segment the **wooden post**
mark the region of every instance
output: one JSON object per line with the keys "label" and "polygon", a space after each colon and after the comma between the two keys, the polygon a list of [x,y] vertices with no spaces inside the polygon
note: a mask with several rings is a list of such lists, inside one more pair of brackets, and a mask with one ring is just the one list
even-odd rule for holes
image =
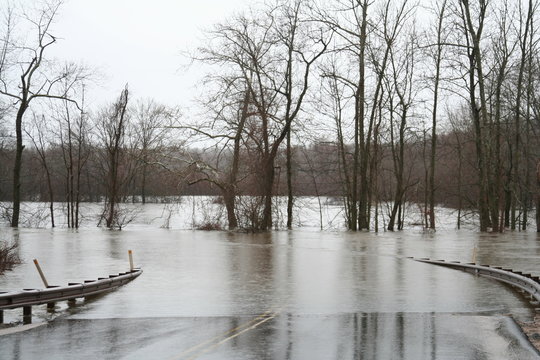
{"label": "wooden post", "polygon": [[133,271],[134,269],[133,259],[132,254],[132,250],[128,250],[129,261],[130,265],[130,271]]}
{"label": "wooden post", "polygon": [[47,281],[41,269],[37,259],[33,259],[33,261],[43,282],[46,289],[47,288],[49,287],[49,286]]}
{"label": "wooden post", "polygon": [[1,325],[4,321],[4,315],[3,310],[0,310],[0,323]]}
{"label": "wooden post", "polygon": [[31,324],[32,322],[32,307],[30,306],[24,306],[23,309],[23,324]]}

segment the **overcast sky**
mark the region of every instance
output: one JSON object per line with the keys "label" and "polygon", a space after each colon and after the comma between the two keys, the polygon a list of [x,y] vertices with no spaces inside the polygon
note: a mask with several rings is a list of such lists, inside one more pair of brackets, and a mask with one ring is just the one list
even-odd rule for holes
{"label": "overcast sky", "polygon": [[96,69],[105,76],[100,81],[100,87],[94,88],[89,95],[94,105],[111,102],[118,96],[125,83],[129,83],[133,97],[151,97],[166,104],[188,106],[193,93],[193,86],[200,77],[200,73],[195,69],[186,69],[185,65],[188,61],[180,52],[195,48],[202,37],[202,30],[236,12],[240,12],[248,7],[253,1],[245,0],[151,0],[68,0],[62,7],[52,32],[61,39],[51,50],[49,55],[60,59],[81,62]]}

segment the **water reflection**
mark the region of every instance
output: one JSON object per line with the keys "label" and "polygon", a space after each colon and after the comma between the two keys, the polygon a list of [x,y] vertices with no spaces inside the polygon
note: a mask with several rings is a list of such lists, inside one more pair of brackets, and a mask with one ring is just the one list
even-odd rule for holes
{"label": "water reflection", "polygon": [[[57,318],[48,327],[36,329],[27,333],[0,338],[0,358],[13,353],[25,360],[39,355],[43,347],[59,358],[67,358],[74,353],[90,358],[95,348],[103,347],[103,358],[116,358],[126,355],[136,358],[160,354],[167,358],[240,326],[260,314],[279,309],[279,315],[253,330],[248,331],[203,354],[201,358],[349,359],[482,359],[531,358],[531,350],[507,314],[526,319],[533,314],[531,306],[511,289],[493,281],[454,270],[411,261],[406,256],[469,261],[475,246],[479,262],[512,267],[520,270],[538,272],[540,268],[540,249],[536,233],[489,235],[466,232],[442,231],[432,234],[410,232],[373,234],[359,233],[289,231],[258,234],[242,234],[219,232],[174,231],[141,227],[118,232],[84,229],[73,231],[59,229],[6,231],[2,235],[20,243],[20,256],[26,262],[0,278],[0,290],[13,290],[25,287],[41,287],[40,280],[30,260],[37,256],[51,284],[59,284],[93,278],[128,269],[127,250],[133,248],[136,262],[144,267],[144,275],[115,292],[70,309],[64,304],[52,314],[46,314],[45,307],[35,309],[35,320]],[[15,321],[20,318],[20,309],[6,312],[6,321]],[[496,350],[509,355],[511,350],[523,357],[497,355]]]}
{"label": "water reflection", "polygon": [[300,316],[287,312],[262,325],[235,336],[240,331],[233,331],[253,319],[248,317],[228,317],[152,319],[57,320],[52,327],[42,327],[26,333],[0,337],[0,346],[4,359],[66,358],[76,355],[77,359],[103,358],[108,359],[142,359],[153,358],[176,359],[339,359],[399,359],[406,360],[429,359],[494,359],[517,360],[538,359],[538,353],[523,340],[514,322],[508,317],[494,317],[472,316],[467,314],[361,313],[320,316]]}

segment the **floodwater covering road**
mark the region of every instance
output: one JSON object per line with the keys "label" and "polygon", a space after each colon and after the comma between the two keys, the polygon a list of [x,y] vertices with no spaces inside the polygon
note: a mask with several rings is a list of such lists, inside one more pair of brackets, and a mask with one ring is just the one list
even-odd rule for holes
{"label": "floodwater covering road", "polygon": [[[0,336],[0,359],[412,359],[540,359],[513,319],[530,320],[535,310],[518,292],[497,282],[450,269],[412,261],[407,256],[469,261],[476,246],[478,261],[536,273],[540,271],[540,243],[536,232],[493,235],[451,230],[428,234],[413,230],[382,234],[308,231],[287,231],[253,234],[158,229],[135,225],[120,232],[91,229],[75,231],[42,229],[2,230],[2,236],[19,242],[23,264],[0,277],[0,291],[43,287],[30,259],[38,258],[50,284],[64,284],[128,270],[127,249],[133,249],[136,263],[144,267],[143,275],[118,290],[85,302],[80,300],[74,308],[60,302],[53,313],[48,313],[45,306],[34,307],[34,321],[45,325],[23,332]],[[5,311],[5,322],[22,320],[22,309]]]}

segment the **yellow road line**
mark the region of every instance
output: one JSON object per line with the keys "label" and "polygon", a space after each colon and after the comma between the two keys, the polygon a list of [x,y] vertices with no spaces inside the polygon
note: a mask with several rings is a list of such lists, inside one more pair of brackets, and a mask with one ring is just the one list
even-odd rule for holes
{"label": "yellow road line", "polygon": [[254,329],[266,322],[273,319],[278,315],[279,315],[279,312],[275,312],[277,313],[274,313],[270,316],[265,318],[251,326],[228,337],[218,342],[213,345],[203,349],[188,359],[188,360],[192,360],[220,346],[228,341],[233,339],[242,334],[246,332]]}
{"label": "yellow road line", "polygon": [[[244,328],[249,327],[251,324],[256,323],[260,319],[264,319],[273,312],[269,310],[264,313],[259,315],[253,319],[242,324],[234,328],[229,330],[226,332],[201,343],[190,348],[186,350],[177,356],[176,356],[170,360],[176,360],[188,355],[198,349],[207,345],[210,345],[216,341],[223,338],[223,337],[236,332]],[[274,312],[273,318],[276,314]]]}

